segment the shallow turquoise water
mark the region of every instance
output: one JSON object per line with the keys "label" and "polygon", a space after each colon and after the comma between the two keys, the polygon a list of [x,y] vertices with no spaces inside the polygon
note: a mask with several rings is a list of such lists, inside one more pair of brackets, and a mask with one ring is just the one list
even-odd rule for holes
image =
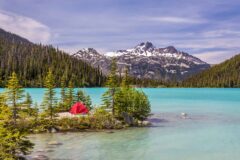
{"label": "shallow turquoise water", "polygon": [[[46,155],[52,159],[57,159],[86,160],[90,159],[103,160],[123,160],[127,159],[140,160],[235,160],[240,158],[240,89],[150,89],[142,89],[149,97],[154,115],[150,119],[153,123],[153,127],[147,128],[134,128],[118,131],[114,133],[85,133],[49,134],[31,135],[31,140],[36,143],[33,156],[40,154]],[[94,104],[100,104],[100,95],[106,90],[102,88],[95,88],[87,89],[83,89],[91,95]],[[32,94],[34,100],[40,102],[43,93],[43,89],[25,89]],[[55,140],[64,144],[51,148],[46,143]],[[180,112],[185,112],[189,114],[189,119],[181,119]]]}

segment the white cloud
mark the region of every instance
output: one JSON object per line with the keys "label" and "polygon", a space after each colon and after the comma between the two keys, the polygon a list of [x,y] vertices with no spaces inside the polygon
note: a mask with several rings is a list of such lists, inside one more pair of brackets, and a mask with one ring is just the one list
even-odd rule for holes
{"label": "white cloud", "polygon": [[240,37],[203,37],[200,35],[196,35],[197,38],[193,39],[192,37],[187,38],[189,39],[184,39],[177,41],[176,41],[175,45],[180,48],[195,49],[209,49],[220,48],[229,50],[234,49],[240,49],[239,43],[240,39]]}
{"label": "white cloud", "polygon": [[240,31],[227,29],[223,29],[219,30],[215,30],[207,31],[202,33],[203,37],[209,37],[207,38],[212,37],[221,37],[226,36],[224,37],[229,36],[233,36],[237,37],[235,36],[240,36]]}
{"label": "white cloud", "polygon": [[5,30],[19,35],[30,40],[31,41],[38,43],[47,43],[49,40],[51,35],[50,33],[50,29],[45,25],[31,18],[26,17],[22,16],[12,13],[0,10],[0,28],[4,29]]}
{"label": "white cloud", "polygon": [[208,52],[204,52],[196,54],[192,54],[195,56],[201,59],[202,60],[207,62],[211,64],[217,64],[226,60],[227,59],[231,58],[232,57],[236,54],[236,52],[226,51],[210,51]]}
{"label": "white cloud", "polygon": [[181,17],[169,16],[160,16],[158,17],[150,17],[146,18],[146,20],[151,21],[160,22],[171,23],[190,24],[204,23],[205,21],[206,20],[195,18],[185,18]]}

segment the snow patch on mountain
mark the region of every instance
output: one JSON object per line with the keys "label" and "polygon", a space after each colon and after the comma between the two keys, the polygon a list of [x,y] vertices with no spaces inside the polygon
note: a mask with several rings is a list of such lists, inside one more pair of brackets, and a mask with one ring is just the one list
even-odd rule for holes
{"label": "snow patch on mountain", "polygon": [[210,65],[203,61],[187,53],[178,50],[174,47],[170,46],[163,48],[157,48],[150,42],[142,42],[133,48],[121,50],[118,50],[114,52],[109,52],[102,54],[98,53],[95,49],[91,48],[85,49],[79,51],[75,54],[73,56],[85,61],[95,67],[99,67],[104,71],[102,72],[107,74],[110,68],[111,58],[114,57],[116,58],[119,72],[121,73],[126,66],[128,66],[130,70],[129,73],[133,76],[140,78],[149,78],[167,80],[172,79],[176,80],[181,80],[187,77],[197,73],[201,71],[210,67]]}

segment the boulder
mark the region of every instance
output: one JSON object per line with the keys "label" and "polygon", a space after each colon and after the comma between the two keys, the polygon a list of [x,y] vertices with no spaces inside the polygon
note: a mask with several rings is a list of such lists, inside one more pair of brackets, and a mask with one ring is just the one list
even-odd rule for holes
{"label": "boulder", "polygon": [[144,121],[142,121],[138,120],[137,122],[138,126],[150,126],[151,124],[151,122],[146,120]]}
{"label": "boulder", "polygon": [[129,125],[133,125],[134,124],[134,120],[133,117],[128,114],[129,113],[123,112],[122,115],[125,123]]}
{"label": "boulder", "polygon": [[185,119],[186,118],[188,117],[187,113],[182,112],[181,115],[181,117]]}
{"label": "boulder", "polygon": [[145,126],[150,126],[152,124],[150,122],[145,120],[146,121],[142,121],[142,125]]}

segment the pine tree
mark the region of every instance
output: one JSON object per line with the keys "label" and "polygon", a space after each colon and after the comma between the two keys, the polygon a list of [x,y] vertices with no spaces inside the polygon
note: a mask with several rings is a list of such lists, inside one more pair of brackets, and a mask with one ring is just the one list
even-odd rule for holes
{"label": "pine tree", "polygon": [[61,92],[60,90],[61,98],[61,102],[63,105],[66,99],[65,86],[66,88],[65,83],[65,78],[66,80],[65,76],[62,76],[61,81]]}
{"label": "pine tree", "polygon": [[22,153],[24,155],[28,154],[33,147],[33,144],[26,138],[26,134],[25,131],[19,129],[13,125],[12,118],[11,118],[13,113],[11,111],[6,102],[5,96],[1,95],[0,96],[0,159],[5,160],[23,159],[19,157]]}
{"label": "pine tree", "polygon": [[81,90],[78,90],[75,97],[75,101],[80,101],[84,103],[88,108],[90,111],[92,108],[92,103],[91,99],[89,95],[85,95],[87,94]]}
{"label": "pine tree", "polygon": [[107,88],[108,86],[108,90],[104,93],[102,97],[103,105],[104,107],[108,108],[112,108],[112,112],[113,116],[115,114],[114,109],[115,108],[114,105],[114,96],[118,86],[117,69],[116,59],[114,57],[112,60],[110,73],[107,80],[106,85]]}
{"label": "pine tree", "polygon": [[129,70],[127,66],[125,69],[125,71],[124,76],[121,83],[121,87],[125,88],[129,88],[129,83],[130,79],[129,81],[129,76],[128,72]]}
{"label": "pine tree", "polygon": [[56,100],[55,93],[56,95],[55,88],[55,82],[53,74],[51,69],[49,69],[47,76],[46,76],[44,85],[46,89],[45,90],[44,98],[43,102],[43,106],[44,106],[46,111],[47,111],[48,116],[50,116],[51,123],[53,120],[54,115],[55,101]]}
{"label": "pine tree", "polygon": [[26,108],[26,111],[29,116],[32,116],[33,109],[32,108],[32,98],[29,93],[26,93],[25,100],[23,103],[23,104]]}
{"label": "pine tree", "polygon": [[34,103],[34,107],[33,110],[34,108],[33,116],[36,123],[39,115],[39,107],[37,102]]}
{"label": "pine tree", "polygon": [[26,93],[25,100],[23,103],[24,103],[24,105],[28,108],[26,109],[30,109],[32,105],[32,98],[29,93]]}
{"label": "pine tree", "polygon": [[119,90],[118,89],[115,95],[115,105],[116,115],[119,117],[121,117],[123,112],[128,113],[129,113],[129,109],[132,105],[132,100],[130,94],[131,96],[132,91],[130,87],[129,80],[128,69],[126,66],[124,76],[122,79],[121,86]]}
{"label": "pine tree", "polygon": [[74,101],[74,87],[72,81],[69,81],[69,82],[66,95],[66,103],[67,101],[66,106],[67,107],[66,110],[70,110],[68,109],[73,105]]}
{"label": "pine tree", "polygon": [[16,122],[18,115],[19,108],[21,104],[20,100],[24,97],[23,92],[24,94],[24,91],[19,84],[19,82],[17,76],[15,72],[13,72],[9,79],[8,83],[7,84],[7,98],[8,102],[11,106],[13,114],[12,117],[13,115],[14,124],[16,124]]}

